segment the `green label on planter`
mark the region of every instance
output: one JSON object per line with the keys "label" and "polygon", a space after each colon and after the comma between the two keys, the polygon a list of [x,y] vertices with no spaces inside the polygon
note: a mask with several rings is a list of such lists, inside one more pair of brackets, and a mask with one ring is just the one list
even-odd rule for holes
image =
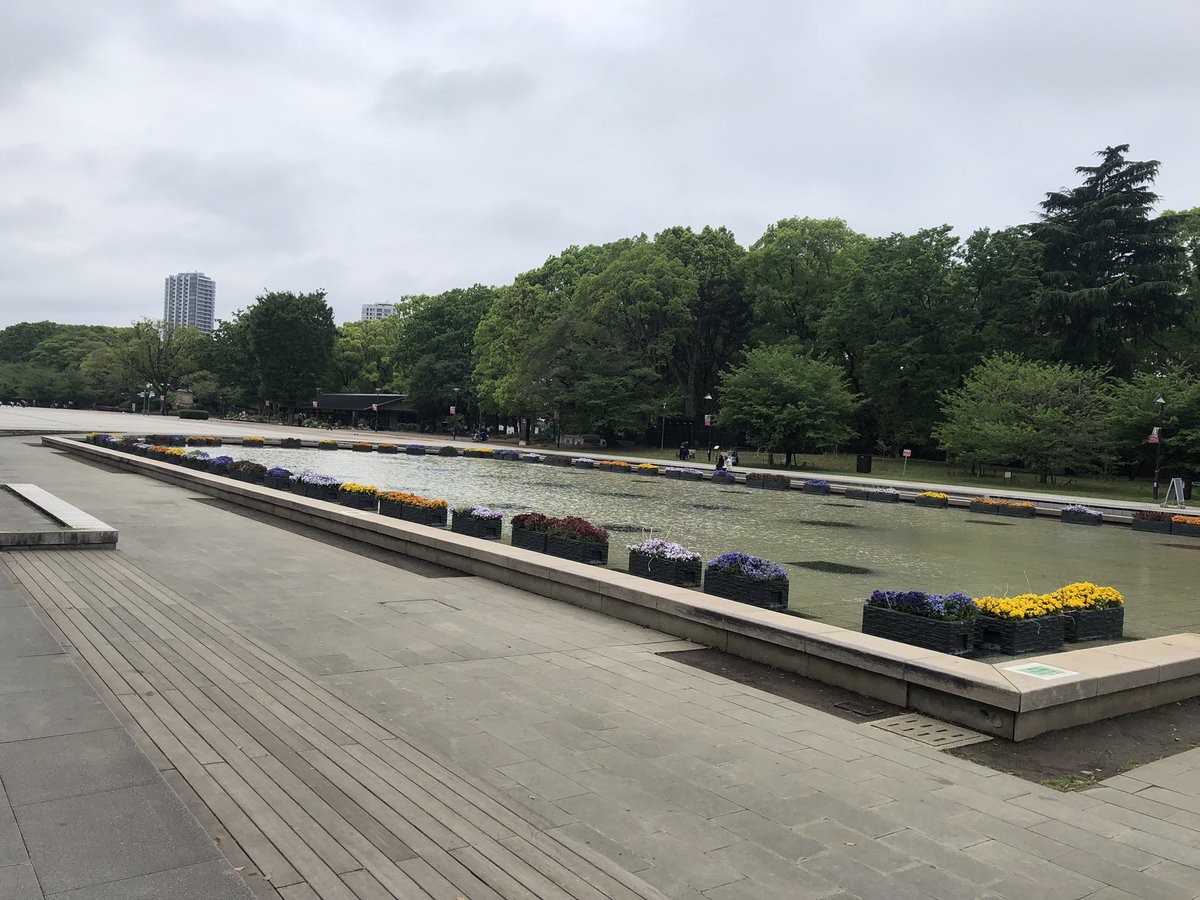
{"label": "green label on planter", "polygon": [[1006,670],[1044,680],[1048,680],[1075,675],[1079,673],[1042,663],[1028,663],[1004,668]]}

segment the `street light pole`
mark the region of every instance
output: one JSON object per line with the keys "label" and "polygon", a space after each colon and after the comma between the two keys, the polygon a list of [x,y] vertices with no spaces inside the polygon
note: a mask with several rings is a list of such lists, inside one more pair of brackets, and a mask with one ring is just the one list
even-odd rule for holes
{"label": "street light pole", "polygon": [[712,436],[711,413],[711,404],[713,397],[709,392],[704,396],[705,406],[705,414],[707,434],[707,457],[710,462],[712,458]]}
{"label": "street light pole", "polygon": [[1158,501],[1159,493],[1162,441],[1162,430],[1164,409],[1166,401],[1160,394],[1154,401],[1157,407],[1157,426],[1155,432],[1155,439],[1156,455],[1153,488],[1153,501]]}
{"label": "street light pole", "polygon": [[662,413],[660,416],[660,454],[664,452],[665,446],[665,418],[666,402],[663,402],[662,407]]}

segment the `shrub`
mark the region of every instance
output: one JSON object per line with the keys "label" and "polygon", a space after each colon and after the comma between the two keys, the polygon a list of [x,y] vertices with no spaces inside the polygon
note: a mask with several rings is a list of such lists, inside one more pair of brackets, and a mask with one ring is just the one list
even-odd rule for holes
{"label": "shrub", "polygon": [[905,613],[944,621],[965,621],[974,619],[979,615],[980,609],[969,596],[958,591],[947,595],[928,594],[921,591],[876,591],[872,593],[868,601],[869,606],[886,608]]}
{"label": "shrub", "polygon": [[177,416],[181,419],[202,420],[206,420],[210,418],[210,414],[206,411],[197,409],[180,409]]}
{"label": "shrub", "polygon": [[759,581],[786,580],[788,576],[782,567],[768,560],[738,552],[727,552],[709,561],[706,565],[707,571],[729,574],[748,578]]}

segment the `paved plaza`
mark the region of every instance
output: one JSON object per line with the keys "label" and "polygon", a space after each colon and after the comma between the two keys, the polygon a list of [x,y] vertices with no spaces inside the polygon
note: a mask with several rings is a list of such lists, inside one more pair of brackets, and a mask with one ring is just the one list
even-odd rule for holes
{"label": "paved plaza", "polygon": [[[0,554],[0,613],[6,613],[0,668],[32,655],[54,660],[51,681],[4,678],[0,693],[0,898],[237,897],[232,870],[258,898],[694,898],[733,900],[765,898],[1190,898],[1200,896],[1200,749],[1187,751],[1067,795],[698,669],[664,653],[698,645],[511,588],[387,554],[215,501],[201,494],[41,448],[36,438],[0,437],[0,481],[37,484],[121,531],[117,550],[12,551]],[[175,893],[119,891],[137,878],[173,879]],[[22,731],[13,709],[36,709],[46,696],[40,729]],[[208,834],[201,833],[172,795],[169,785]],[[214,434],[238,427],[198,422]]]}

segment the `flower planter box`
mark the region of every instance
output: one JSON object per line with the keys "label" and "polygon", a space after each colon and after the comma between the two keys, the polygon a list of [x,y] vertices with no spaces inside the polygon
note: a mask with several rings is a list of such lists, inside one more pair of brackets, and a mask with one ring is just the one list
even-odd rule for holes
{"label": "flower planter box", "polygon": [[482,519],[474,517],[455,516],[451,517],[451,530],[456,533],[488,540],[500,540],[502,531],[502,519],[498,518],[490,519]]}
{"label": "flower planter box", "polygon": [[501,450],[495,452],[492,457],[494,459],[509,461],[518,461],[521,455],[519,451],[513,450]]}
{"label": "flower planter box", "polygon": [[640,476],[651,477],[655,477],[659,476],[659,470],[646,470],[638,468],[633,468],[633,473]]}
{"label": "flower planter box", "polygon": [[376,496],[354,492],[345,492],[339,491],[338,500],[339,504],[343,506],[355,509],[372,511],[373,512],[377,510],[378,501]]}
{"label": "flower planter box", "polygon": [[723,475],[714,473],[711,477],[711,481],[715,484],[731,485],[736,484],[736,480],[734,476],[730,475]]}
{"label": "flower planter box", "polygon": [[407,446],[404,448],[407,455],[420,455],[422,456],[426,454],[426,448],[422,446]]}
{"label": "flower planter box", "polygon": [[543,464],[553,466],[569,466],[571,461],[569,457],[557,455],[549,455],[542,459]]}
{"label": "flower planter box", "polygon": [[1004,505],[998,505],[998,514],[1002,516],[1033,519],[1036,515],[1036,507],[1023,507]]}
{"label": "flower planter box", "polygon": [[447,446],[445,447],[441,447],[438,451],[438,456],[443,457],[457,457],[459,454],[458,448]]}
{"label": "flower planter box", "polygon": [[703,479],[703,474],[700,470],[678,471],[674,472],[665,470],[661,472],[663,477],[674,480],[693,481],[699,481]]}
{"label": "flower planter box", "polygon": [[848,488],[845,492],[844,496],[848,499],[855,499],[876,502],[895,503],[899,501],[899,495],[895,493],[865,489]]}
{"label": "flower planter box", "polygon": [[383,454],[396,454],[399,452],[399,448],[393,445],[382,444],[376,447],[376,452]]}
{"label": "flower planter box", "polygon": [[827,484],[820,485],[808,483],[804,483],[801,488],[802,493],[817,495],[830,495],[830,486]]}
{"label": "flower planter box", "polygon": [[373,452],[374,448],[370,446],[363,447],[357,446],[352,446],[351,448],[353,452]]}
{"label": "flower planter box", "polygon": [[547,535],[543,532],[537,532],[515,527],[512,530],[511,545],[518,548],[540,552],[545,552]]}
{"label": "flower planter box", "polygon": [[997,504],[987,503],[983,503],[976,501],[972,501],[969,506],[969,511],[978,514],[999,514],[1000,506]]}
{"label": "flower planter box", "polygon": [[975,621],[945,621],[911,614],[887,608],[863,604],[862,633],[896,641],[957,656],[969,654],[974,651]]}
{"label": "flower planter box", "polygon": [[1058,650],[1063,643],[1065,628],[1064,617],[1060,615],[1044,616],[1027,619],[1005,619],[984,615],[975,620],[975,644],[979,649],[1011,655]]}
{"label": "flower planter box", "polygon": [[339,491],[336,486],[316,485],[304,485],[304,496],[314,499],[337,503]]}
{"label": "flower planter box", "polygon": [[921,497],[919,496],[914,498],[913,504],[919,507],[944,509],[949,507],[949,498],[937,498]]}
{"label": "flower planter box", "polygon": [[1171,534],[1176,535],[1190,537],[1200,537],[1200,525],[1188,523],[1177,523],[1173,522],[1171,525]]}
{"label": "flower planter box", "polygon": [[583,541],[546,534],[545,553],[553,556],[587,564],[606,565],[608,560],[608,541]]}
{"label": "flower planter box", "polygon": [[600,463],[599,467],[601,471],[606,471],[620,474],[624,474],[630,472],[630,467],[626,466],[615,466],[610,464]]}
{"label": "flower planter box", "polygon": [[784,491],[789,490],[791,484],[787,481],[769,480],[759,479],[747,476],[745,482],[746,486],[749,487],[767,490]]}
{"label": "flower planter box", "polygon": [[687,560],[670,559],[629,551],[628,571],[632,574],[659,582],[681,587],[700,587],[702,572],[702,563],[701,559]]}
{"label": "flower planter box", "polygon": [[287,476],[264,475],[263,483],[266,487],[278,490],[291,490],[292,486],[292,480]]}
{"label": "flower planter box", "polygon": [[1098,640],[1117,640],[1123,637],[1124,605],[1100,609],[1067,609],[1063,610],[1064,624],[1064,640],[1071,643]]}
{"label": "flower planter box", "polygon": [[1066,524],[1100,526],[1103,522],[1102,516],[1098,514],[1094,515],[1089,513],[1063,510],[1061,514],[1061,522]]}
{"label": "flower planter box", "polygon": [[330,444],[318,443],[317,448],[322,451],[335,451],[340,449],[339,444]]}
{"label": "flower planter box", "polygon": [[703,593],[709,594],[771,610],[780,611],[785,610],[788,604],[789,582],[785,579],[776,579],[765,581],[719,572],[707,571],[704,577]]}
{"label": "flower planter box", "polygon": [[583,469],[592,469],[596,468],[595,462],[590,460],[584,460],[576,459],[571,462],[572,468]]}
{"label": "flower planter box", "polygon": [[263,485],[265,476],[261,473],[233,470],[228,473],[232,479],[251,484]]}
{"label": "flower planter box", "polygon": [[280,448],[302,448],[302,440],[298,438],[282,438],[280,442]]}
{"label": "flower planter box", "polygon": [[435,508],[419,507],[393,501],[381,500],[379,504],[379,512],[384,515],[404,521],[434,527],[443,527],[447,524],[448,508]]}
{"label": "flower planter box", "polygon": [[1169,521],[1164,521],[1145,519],[1132,519],[1132,531],[1134,531],[1163,534],[1172,534],[1172,523]]}

